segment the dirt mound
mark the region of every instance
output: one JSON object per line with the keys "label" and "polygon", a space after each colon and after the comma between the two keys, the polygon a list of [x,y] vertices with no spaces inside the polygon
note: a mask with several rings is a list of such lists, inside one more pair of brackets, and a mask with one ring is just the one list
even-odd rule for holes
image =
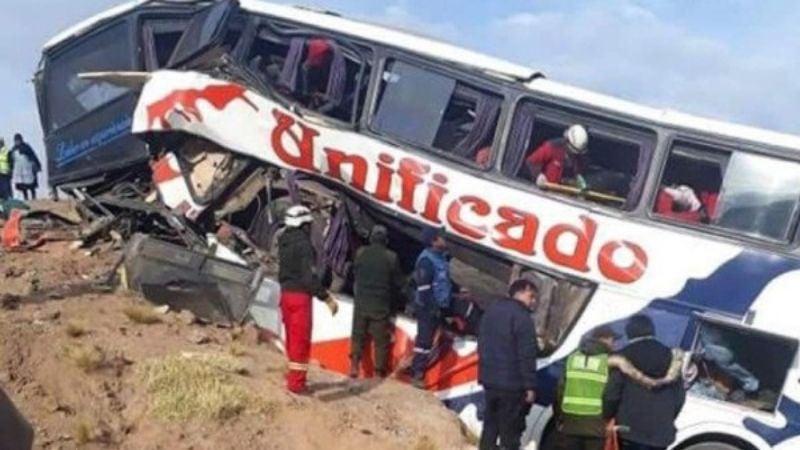
{"label": "dirt mound", "polygon": [[234,330],[191,324],[191,318],[170,312],[153,311],[150,305],[130,294],[96,290],[93,280],[106,276],[117,256],[112,252],[89,256],[64,244],[51,244],[35,252],[0,255],[0,293],[4,307],[0,314],[0,384],[36,428],[36,449],[109,448],[134,449],[386,449],[419,450],[468,448],[457,418],[432,396],[392,381],[355,383],[316,369],[309,373],[314,393],[311,397],[290,396],[283,388],[284,357],[269,344],[258,344],[255,329]]}

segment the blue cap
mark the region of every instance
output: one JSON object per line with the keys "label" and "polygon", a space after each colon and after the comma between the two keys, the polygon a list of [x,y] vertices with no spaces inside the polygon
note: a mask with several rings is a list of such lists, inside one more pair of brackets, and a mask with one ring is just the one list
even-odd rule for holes
{"label": "blue cap", "polygon": [[421,235],[422,241],[425,246],[430,246],[433,241],[437,238],[444,235],[444,231],[442,228],[438,228],[427,226],[423,228]]}

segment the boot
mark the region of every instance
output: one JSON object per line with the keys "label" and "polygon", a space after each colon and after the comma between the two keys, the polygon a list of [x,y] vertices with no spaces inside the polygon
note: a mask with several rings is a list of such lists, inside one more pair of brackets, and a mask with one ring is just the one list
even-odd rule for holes
{"label": "boot", "polygon": [[352,380],[358,378],[359,372],[359,367],[360,363],[358,359],[353,359],[352,358],[350,367],[349,376]]}

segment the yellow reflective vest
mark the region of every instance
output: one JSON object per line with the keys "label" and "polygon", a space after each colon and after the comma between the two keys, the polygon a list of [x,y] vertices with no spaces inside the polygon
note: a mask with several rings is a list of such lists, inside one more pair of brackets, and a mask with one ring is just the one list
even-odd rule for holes
{"label": "yellow reflective vest", "polygon": [[0,150],[0,175],[11,175],[11,154],[10,150],[6,147],[2,147]]}
{"label": "yellow reflective vest", "polygon": [[605,386],[608,380],[608,354],[589,356],[579,352],[575,352],[567,359],[566,374],[566,382],[562,404],[562,410],[566,413],[578,416],[598,416],[602,414],[602,399]]}

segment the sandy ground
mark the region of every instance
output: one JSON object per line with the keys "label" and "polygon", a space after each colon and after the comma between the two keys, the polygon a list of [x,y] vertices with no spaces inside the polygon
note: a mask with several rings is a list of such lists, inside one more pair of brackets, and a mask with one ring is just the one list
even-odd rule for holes
{"label": "sandy ground", "polygon": [[[0,385],[36,428],[36,449],[110,448],[131,449],[382,449],[437,450],[471,448],[455,415],[428,394],[394,382],[351,382],[316,369],[309,374],[314,393],[311,397],[296,397],[285,392],[282,386],[285,359],[272,345],[258,342],[254,328],[233,330],[195,324],[175,312],[162,314],[160,323],[145,325],[132,322],[123,311],[134,305],[151,307],[139,297],[123,292],[108,292],[92,287],[92,281],[105,276],[119,255],[116,250],[105,248],[90,256],[83,250],[70,250],[68,243],[53,243],[32,252],[0,255]],[[233,354],[247,369],[247,374],[235,376],[235,381],[261,400],[254,406],[227,420],[161,421],[151,415],[149,394],[142,385],[137,369],[151,359],[188,352]],[[93,348],[105,355],[103,366],[87,372],[66,355],[68,347]]]}

